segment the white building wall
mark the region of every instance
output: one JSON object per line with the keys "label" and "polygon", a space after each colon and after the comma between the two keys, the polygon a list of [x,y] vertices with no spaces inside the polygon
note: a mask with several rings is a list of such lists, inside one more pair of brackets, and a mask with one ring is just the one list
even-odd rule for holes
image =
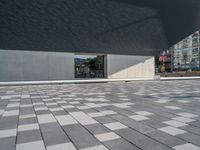
{"label": "white building wall", "polygon": [[148,56],[140,56],[122,55],[107,55],[107,78],[111,79],[124,78],[130,79],[133,78],[139,78],[154,77],[155,75],[155,62],[154,57]]}
{"label": "white building wall", "polygon": [[[45,52],[27,51],[4,50],[0,50],[0,82],[5,81],[27,81],[62,80],[69,80],[74,79],[74,53]],[[155,70],[154,69],[154,57],[144,56],[119,55],[107,55],[106,61],[107,63],[105,70],[108,79],[126,78],[128,79],[133,78],[154,77]]]}
{"label": "white building wall", "polygon": [[30,81],[51,80],[61,80],[74,79],[74,54],[72,53],[47,52],[45,52],[25,51],[5,50],[0,50],[0,82],[3,81]]}

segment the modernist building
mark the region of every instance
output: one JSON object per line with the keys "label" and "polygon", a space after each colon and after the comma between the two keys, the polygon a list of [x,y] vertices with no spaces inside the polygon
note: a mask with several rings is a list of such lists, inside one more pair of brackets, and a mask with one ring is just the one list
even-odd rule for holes
{"label": "modernist building", "polygon": [[154,77],[154,55],[161,50],[168,48],[195,31],[200,28],[200,21],[199,16],[200,4],[200,0],[180,0],[167,0],[163,1],[159,0],[61,0],[34,0],[20,1],[0,0],[0,81],[54,80],[74,79],[74,58],[76,54],[99,54],[105,56],[104,78],[123,78],[150,77]]}

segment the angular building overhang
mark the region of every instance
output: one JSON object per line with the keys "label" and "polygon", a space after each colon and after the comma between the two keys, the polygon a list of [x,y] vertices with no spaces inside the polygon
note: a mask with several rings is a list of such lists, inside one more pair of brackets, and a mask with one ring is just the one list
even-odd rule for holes
{"label": "angular building overhang", "polygon": [[200,0],[20,0],[16,1],[6,0],[0,0],[0,49],[15,50],[48,51],[69,52],[92,53],[124,54],[145,55],[153,55],[157,52],[165,49],[171,46],[197,30],[200,28]]}

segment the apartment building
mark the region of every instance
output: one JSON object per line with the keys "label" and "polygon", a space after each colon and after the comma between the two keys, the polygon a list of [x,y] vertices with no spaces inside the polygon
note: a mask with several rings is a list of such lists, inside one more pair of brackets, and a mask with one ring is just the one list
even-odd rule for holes
{"label": "apartment building", "polygon": [[193,34],[189,36],[180,42],[173,46],[173,63],[174,69],[179,69],[177,68],[183,69],[187,69],[191,68],[193,70],[199,70],[200,68],[200,31],[198,31]]}

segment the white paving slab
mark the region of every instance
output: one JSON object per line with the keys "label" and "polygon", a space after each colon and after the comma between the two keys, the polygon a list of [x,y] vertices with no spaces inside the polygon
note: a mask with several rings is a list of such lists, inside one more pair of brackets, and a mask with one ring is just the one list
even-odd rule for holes
{"label": "white paving slab", "polygon": [[35,106],[43,106],[44,104],[44,102],[36,102],[32,104]]}
{"label": "white paving slab", "polygon": [[47,146],[47,150],[77,150],[74,145],[70,142],[68,143],[64,143],[50,146]]}
{"label": "white paving slab", "polygon": [[12,116],[16,116],[19,115],[19,110],[12,110],[8,111],[5,111],[3,114],[4,117]]}
{"label": "white paving slab", "polygon": [[128,97],[124,95],[119,95],[118,97],[124,98]]}
{"label": "white paving slab", "polygon": [[190,101],[184,100],[178,100],[178,102],[183,103],[190,103]]}
{"label": "white paving slab", "polygon": [[126,98],[120,98],[120,100],[125,101],[130,101],[130,99]]}
{"label": "white paving slab", "polygon": [[48,123],[56,122],[56,120],[52,114],[45,114],[43,115],[39,115],[37,116],[39,124],[43,124]]}
{"label": "white paving slab", "polygon": [[190,143],[185,143],[187,144],[183,144],[178,146],[173,147],[174,150],[200,150],[200,147],[197,146]]}
{"label": "white paving slab", "polygon": [[9,129],[5,130],[0,130],[0,138],[12,137],[17,135],[17,129]]}
{"label": "white paving slab", "polygon": [[16,150],[46,150],[45,146],[44,145],[43,141],[33,141],[35,142],[31,142],[19,144],[16,145]]}
{"label": "white paving slab", "polygon": [[20,108],[26,108],[33,107],[33,105],[31,104],[22,104],[21,103]]}
{"label": "white paving slab", "polygon": [[175,106],[165,106],[165,108],[171,109],[174,110],[178,110],[182,108]]}
{"label": "white paving slab", "polygon": [[1,96],[1,98],[2,100],[11,99],[11,96]]}
{"label": "white paving slab", "polygon": [[68,102],[61,100],[63,101],[58,101],[55,103],[60,104],[66,104]]}
{"label": "white paving slab", "polygon": [[36,124],[31,124],[19,125],[18,128],[18,132],[23,131],[34,130],[38,130],[39,129],[39,125],[35,123]]}
{"label": "white paving slab", "polygon": [[4,109],[1,109],[0,111],[0,115],[2,115],[4,113]]}
{"label": "white paving slab", "polygon": [[11,103],[7,105],[7,108],[19,107],[20,103]]}
{"label": "white paving slab", "polygon": [[43,99],[44,102],[52,102],[54,100],[50,99]]}
{"label": "white paving slab", "polygon": [[134,112],[139,115],[146,116],[153,115],[153,113],[145,111],[137,111],[139,112]]}
{"label": "white paving slab", "polygon": [[174,127],[168,126],[165,127],[157,129],[159,130],[174,136],[177,135],[186,133],[186,131],[184,130],[179,129]]}
{"label": "white paving slab", "polygon": [[130,102],[121,103],[124,105],[130,106],[132,105],[135,105],[135,103]]}
{"label": "white paving slab", "polygon": [[182,117],[176,117],[172,118],[172,119],[185,123],[193,122],[197,120],[195,120],[190,118]]}
{"label": "white paving slab", "polygon": [[96,112],[92,113],[88,113],[89,116],[94,117],[98,117],[105,116],[105,114],[99,112]]}
{"label": "white paving slab", "polygon": [[184,113],[182,113],[177,114],[183,117],[190,118],[198,117],[199,116],[191,113],[182,112]]}
{"label": "white paving slab", "polygon": [[47,106],[56,106],[58,104],[56,103],[46,103]]}
{"label": "white paving slab", "polygon": [[71,102],[68,103],[72,104],[79,104],[81,102],[75,101]]}
{"label": "white paving slab", "polygon": [[50,111],[54,112],[57,111],[62,111],[64,109],[60,107],[55,107],[57,108],[50,108]]}
{"label": "white paving slab", "polygon": [[20,115],[19,118],[21,119],[23,119],[35,117],[37,116],[34,114],[28,114],[26,115]]}
{"label": "white paving slab", "polygon": [[98,105],[103,106],[110,106],[112,104],[105,103],[101,103]]}
{"label": "white paving slab", "polygon": [[80,124],[85,125],[95,124],[98,123],[98,122],[89,116],[82,112],[71,112],[70,115],[72,115]]}
{"label": "white paving slab", "polygon": [[22,100],[24,98],[30,98],[30,95],[21,95]]}
{"label": "white paving slab", "polygon": [[77,108],[81,110],[90,109],[90,107],[88,106],[78,106]]}
{"label": "white paving slab", "polygon": [[81,149],[82,150],[109,150],[103,145],[97,145],[99,146],[95,146],[87,148]]}
{"label": "white paving slab", "polygon": [[128,127],[119,122],[115,122],[111,123],[104,124],[104,126],[105,126],[111,130],[115,131],[113,130],[115,130],[128,128]]}
{"label": "white paving slab", "polygon": [[65,105],[63,106],[62,107],[62,108],[67,109],[74,108],[74,106],[72,105]]}
{"label": "white paving slab", "polygon": [[99,141],[103,142],[113,140],[118,139],[121,137],[119,136],[113,132],[106,132],[108,133],[96,134],[95,136]]}
{"label": "white paving slab", "polygon": [[163,104],[170,102],[172,100],[158,100],[154,102],[158,103]]}
{"label": "white paving slab", "polygon": [[10,102],[20,102],[20,99],[11,99]]}
{"label": "white paving slab", "polygon": [[116,104],[111,104],[116,107],[124,109],[122,108],[129,108],[130,106],[118,103],[114,103]]}
{"label": "white paving slab", "polygon": [[87,107],[96,108],[101,107],[101,106],[94,103],[85,103],[85,105],[89,106]]}
{"label": "white paving slab", "polygon": [[56,116],[56,118],[61,126],[70,125],[79,123],[76,121],[76,120],[69,115],[63,115],[61,116]]}
{"label": "white paving slab", "polygon": [[74,98],[74,100],[78,100],[79,101],[83,100],[83,98]]}
{"label": "white paving slab", "polygon": [[141,115],[133,115],[128,117],[135,120],[136,121],[141,121],[150,119],[146,117]]}
{"label": "white paving slab", "polygon": [[49,109],[45,106],[43,107],[34,107],[35,111],[38,111],[47,110]]}
{"label": "white paving slab", "polygon": [[174,120],[172,120],[163,122],[164,123],[171,126],[176,127],[188,126],[187,125],[187,124]]}
{"label": "white paving slab", "polygon": [[110,115],[117,114],[115,111],[109,110],[105,110],[107,111],[99,111],[102,113],[106,115]]}

